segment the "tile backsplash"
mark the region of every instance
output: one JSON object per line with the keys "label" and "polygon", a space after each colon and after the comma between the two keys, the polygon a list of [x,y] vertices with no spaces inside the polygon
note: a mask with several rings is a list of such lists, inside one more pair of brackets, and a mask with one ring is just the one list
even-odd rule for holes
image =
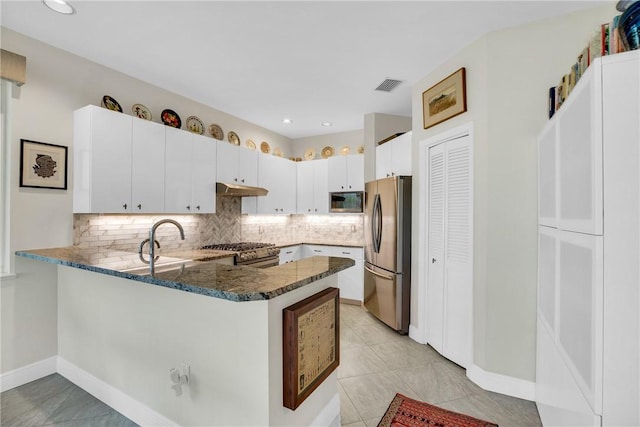
{"label": "tile backsplash", "polygon": [[138,214],[134,215],[112,214],[74,214],[74,244],[86,248],[101,248],[128,251],[136,251],[140,242],[148,237],[149,230],[154,223],[167,217],[176,220],[183,226],[185,233],[185,241],[181,240],[178,230],[173,225],[163,225],[157,229],[157,239],[160,243],[162,250],[191,249],[207,244],[246,241],[277,243],[304,242],[334,244],[339,243],[359,246],[363,244],[363,214],[311,215],[241,215],[241,199],[237,197],[217,197],[216,214],[189,215],[150,215]]}

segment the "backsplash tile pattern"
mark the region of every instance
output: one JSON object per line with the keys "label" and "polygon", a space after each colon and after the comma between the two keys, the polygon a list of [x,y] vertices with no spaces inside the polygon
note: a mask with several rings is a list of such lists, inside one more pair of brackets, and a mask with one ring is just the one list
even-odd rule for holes
{"label": "backsplash tile pattern", "polygon": [[246,241],[268,242],[275,243],[302,242],[351,245],[358,246],[363,245],[363,234],[364,218],[362,214],[340,214],[336,215],[290,215],[286,216],[272,215],[242,215],[241,238]]}
{"label": "backsplash tile pattern", "polygon": [[74,244],[86,248],[98,247],[126,251],[136,251],[140,242],[148,237],[149,230],[154,223],[165,218],[170,218],[179,222],[183,227],[185,234],[185,241],[180,240],[179,231],[173,225],[163,225],[158,228],[156,235],[162,250],[191,249],[210,243],[226,243],[240,240],[240,220],[241,208],[240,199],[235,197],[217,197],[217,214],[187,215],[154,215],[88,214],[74,214]]}
{"label": "backsplash tile pattern", "polygon": [[163,225],[157,229],[156,237],[161,246],[161,250],[192,249],[207,244],[246,241],[277,243],[306,242],[312,243],[343,244],[358,246],[363,245],[363,214],[315,215],[241,215],[241,199],[237,197],[217,197],[217,214],[185,215],[162,215],[84,214],[74,214],[74,244],[86,248],[98,248],[136,252],[140,242],[148,237],[149,230],[154,223],[167,217],[176,220],[183,226],[185,233],[185,241],[181,240],[177,228],[171,225]]}

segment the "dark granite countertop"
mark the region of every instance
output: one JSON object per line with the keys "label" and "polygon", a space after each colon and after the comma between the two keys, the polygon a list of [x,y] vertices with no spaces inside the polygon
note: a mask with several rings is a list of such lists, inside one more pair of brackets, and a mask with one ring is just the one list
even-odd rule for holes
{"label": "dark granite countertop", "polygon": [[281,248],[300,245],[308,245],[331,246],[344,247],[355,248],[363,248],[363,245],[352,244],[341,242],[334,242],[330,243],[324,242],[302,241],[295,241],[297,242],[292,242],[276,243],[276,246]]}
{"label": "dark granite countertop", "polygon": [[180,258],[161,255],[156,262],[155,276],[149,276],[148,265],[140,260],[137,253],[76,247],[70,247],[17,251],[16,255],[28,258],[86,270],[165,287],[233,301],[268,300],[353,266],[355,262],[351,259],[334,257],[316,256],[270,268],[263,269],[216,263],[215,258],[224,258],[234,254],[227,251],[186,251],[185,255],[195,255],[188,258]]}

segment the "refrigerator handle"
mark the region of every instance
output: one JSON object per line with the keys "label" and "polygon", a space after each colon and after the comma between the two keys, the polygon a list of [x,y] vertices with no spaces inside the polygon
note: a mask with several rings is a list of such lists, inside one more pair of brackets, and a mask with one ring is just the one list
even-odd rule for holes
{"label": "refrigerator handle", "polygon": [[378,213],[377,206],[379,198],[379,194],[375,194],[374,197],[372,212],[371,217],[371,229],[370,231],[372,239],[373,249],[374,252],[377,253],[379,252],[377,232],[377,225],[378,219],[377,221]]}
{"label": "refrigerator handle", "polygon": [[365,270],[375,275],[388,280],[393,280],[394,278],[393,276],[389,276],[378,273],[365,266]]}
{"label": "refrigerator handle", "polygon": [[380,194],[376,194],[376,197],[374,205],[374,209],[376,213],[376,221],[375,221],[377,229],[375,238],[376,244],[376,253],[379,253],[381,245],[382,235],[382,206],[381,201]]}

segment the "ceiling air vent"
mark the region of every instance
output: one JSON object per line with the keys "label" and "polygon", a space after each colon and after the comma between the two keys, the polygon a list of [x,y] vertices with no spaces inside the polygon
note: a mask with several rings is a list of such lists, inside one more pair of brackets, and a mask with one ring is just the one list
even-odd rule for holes
{"label": "ceiling air vent", "polygon": [[399,80],[391,79],[386,78],[382,83],[381,82],[375,90],[380,91],[389,92],[391,91],[403,81]]}

